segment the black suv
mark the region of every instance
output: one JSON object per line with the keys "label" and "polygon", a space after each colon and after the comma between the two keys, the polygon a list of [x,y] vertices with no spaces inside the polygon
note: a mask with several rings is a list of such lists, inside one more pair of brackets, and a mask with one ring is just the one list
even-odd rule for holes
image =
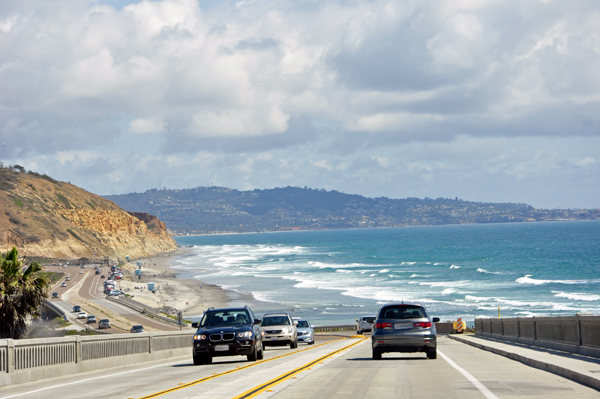
{"label": "black suv", "polygon": [[255,316],[251,309],[246,306],[241,308],[230,308],[210,309],[205,312],[200,322],[191,324],[194,328],[198,328],[194,336],[193,349],[193,360],[195,365],[210,364],[214,356],[227,356],[246,355],[249,362],[263,359],[264,352],[260,322]]}

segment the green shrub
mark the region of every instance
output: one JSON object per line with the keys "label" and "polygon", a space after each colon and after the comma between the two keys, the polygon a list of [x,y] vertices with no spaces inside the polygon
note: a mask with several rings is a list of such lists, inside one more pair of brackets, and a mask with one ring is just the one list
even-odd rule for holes
{"label": "green shrub", "polygon": [[17,205],[18,207],[22,207],[23,205],[22,201],[18,198],[14,197],[13,200],[16,206]]}
{"label": "green shrub", "polygon": [[71,208],[71,204],[69,200],[63,195],[59,193],[56,193],[56,195],[59,201],[62,203],[69,209]]}

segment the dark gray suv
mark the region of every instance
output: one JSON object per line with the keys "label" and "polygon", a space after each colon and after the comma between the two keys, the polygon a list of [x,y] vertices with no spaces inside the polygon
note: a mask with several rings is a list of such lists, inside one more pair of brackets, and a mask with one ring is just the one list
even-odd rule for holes
{"label": "dark gray suv", "polygon": [[249,362],[263,359],[264,348],[263,350],[262,332],[260,328],[260,319],[256,318],[253,312],[247,307],[233,308],[210,309],[205,312],[200,322],[191,324],[197,330],[193,338],[193,360],[195,365],[210,364],[215,356],[225,356],[246,355]]}
{"label": "dark gray suv", "polygon": [[371,337],[372,341],[372,357],[375,361],[381,359],[383,353],[392,352],[426,352],[428,359],[437,359],[436,329],[434,324],[440,320],[436,317],[430,318],[426,310],[423,306],[416,304],[403,304],[388,304],[384,305],[379,309]]}

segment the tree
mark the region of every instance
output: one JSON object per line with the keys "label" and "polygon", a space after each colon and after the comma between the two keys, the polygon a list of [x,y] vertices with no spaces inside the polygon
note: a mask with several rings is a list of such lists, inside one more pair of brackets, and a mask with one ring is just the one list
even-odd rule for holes
{"label": "tree", "polygon": [[18,249],[15,247],[4,256],[0,256],[0,338],[7,338],[18,339],[25,334],[27,329],[25,321],[28,316],[39,317],[41,313],[41,306],[46,300],[50,286],[50,282],[47,276],[41,274],[43,268],[39,263],[33,262],[24,270],[23,262],[18,260]]}

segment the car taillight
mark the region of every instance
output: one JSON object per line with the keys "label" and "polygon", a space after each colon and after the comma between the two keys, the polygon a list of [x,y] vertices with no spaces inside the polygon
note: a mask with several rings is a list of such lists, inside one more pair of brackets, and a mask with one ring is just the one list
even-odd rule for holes
{"label": "car taillight", "polygon": [[416,322],[415,324],[414,322],[414,327],[429,328],[433,327],[431,322]]}
{"label": "car taillight", "polygon": [[375,328],[378,329],[387,329],[385,328],[391,329],[392,327],[392,323],[375,323]]}

